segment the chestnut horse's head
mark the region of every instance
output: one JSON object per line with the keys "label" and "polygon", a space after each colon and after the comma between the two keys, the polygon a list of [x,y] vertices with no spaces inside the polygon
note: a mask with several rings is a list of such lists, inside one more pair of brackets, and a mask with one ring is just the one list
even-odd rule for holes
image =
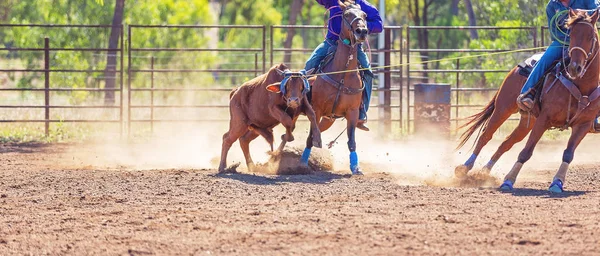
{"label": "chestnut horse's head", "polygon": [[338,0],[338,4],[343,11],[342,18],[342,28],[340,34],[340,39],[342,40],[346,39],[350,40],[352,44],[364,42],[367,39],[368,31],[366,19],[366,13],[361,10],[360,6],[356,4],[352,1],[346,2],[346,0]]}
{"label": "chestnut horse's head", "polygon": [[[267,86],[267,90],[274,93],[281,93],[284,100],[286,101],[287,107],[294,109],[298,108],[301,104],[302,100],[306,97],[306,93],[310,90],[310,87],[305,73],[299,72],[292,72],[287,69],[283,71],[276,68],[277,72],[284,77],[282,81],[278,83],[274,83]],[[259,104],[264,104],[262,103],[256,103]]]}
{"label": "chestnut horse's head", "polygon": [[599,16],[597,9],[592,15],[588,15],[586,11],[575,11],[571,9],[569,12],[569,18],[567,21],[567,26],[569,30],[570,40],[568,53],[571,61],[566,70],[567,75],[572,79],[583,77],[590,62],[595,58],[598,53],[598,36],[596,24]]}

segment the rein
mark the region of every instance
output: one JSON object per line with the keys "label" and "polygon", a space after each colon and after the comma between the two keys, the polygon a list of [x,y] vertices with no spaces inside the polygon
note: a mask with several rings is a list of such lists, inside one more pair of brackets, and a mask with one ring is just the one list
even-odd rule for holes
{"label": "rein", "polygon": [[[337,108],[341,94],[354,95],[362,93],[364,89],[364,85],[359,75],[359,80],[361,84],[361,88],[352,88],[345,86],[343,77],[340,81],[337,81],[327,74],[323,73],[320,78],[337,89],[336,97],[331,111],[331,118],[335,118],[335,109]],[[357,48],[359,44],[356,39],[356,36],[352,30],[352,25],[356,22],[361,20],[366,23],[365,19],[359,15],[350,21],[349,22],[342,13],[342,19],[344,24],[350,32],[355,37],[354,40],[346,38],[342,39],[340,34],[338,34],[339,39],[343,45],[350,48],[350,52],[346,61],[345,65],[346,71],[349,66],[351,61],[355,59],[355,53],[359,50]],[[328,23],[331,22],[331,17]]]}
{"label": "rein", "polygon": [[[590,51],[588,52],[581,47],[576,46],[571,48],[568,52],[568,55],[571,59],[572,55],[572,52],[576,50],[579,51],[583,52],[584,56],[587,56],[583,65],[584,67],[583,71],[581,73],[578,78],[581,78],[586,72],[590,65],[591,65],[598,54],[598,51],[596,51],[597,38],[595,35],[594,37]],[[571,79],[575,79],[577,77],[575,77],[571,75],[568,69],[566,69],[566,73],[569,78]],[[594,30],[596,29],[595,26],[588,22],[586,22],[582,24],[585,24],[589,26]],[[596,53],[592,56],[592,55],[593,53]],[[592,57],[591,61],[590,57]]]}
{"label": "rein", "polygon": [[[591,48],[589,52],[581,47],[576,46],[569,49],[568,54],[571,58],[573,51],[581,51],[586,57],[584,64],[583,63],[584,68],[578,77],[575,77],[571,75],[567,67],[565,66],[566,77],[560,72],[556,72],[556,77],[570,93],[568,106],[567,107],[567,118],[565,124],[558,129],[564,130],[571,126],[586,109],[594,102],[600,98],[600,87],[597,86],[590,95],[582,95],[581,90],[574,84],[572,80],[578,78],[582,78],[586,73],[587,70],[592,64],[599,53],[600,49],[597,49],[598,39],[597,40],[598,34],[596,33],[595,34]],[[577,109],[573,117],[570,116],[572,98],[577,99]],[[595,32],[597,27],[587,21],[585,24],[591,27]],[[554,83],[553,82],[546,91],[547,93]]]}

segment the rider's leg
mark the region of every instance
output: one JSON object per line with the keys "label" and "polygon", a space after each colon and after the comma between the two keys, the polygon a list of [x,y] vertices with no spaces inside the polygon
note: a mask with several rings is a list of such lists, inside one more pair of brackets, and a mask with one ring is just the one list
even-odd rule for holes
{"label": "rider's leg", "polygon": [[370,130],[365,125],[367,118],[367,113],[369,106],[371,96],[373,79],[374,76],[371,69],[369,60],[367,55],[361,47],[359,47],[357,53],[357,59],[362,68],[367,68],[363,72],[363,80],[365,88],[363,92],[362,98],[362,102],[361,107],[359,113],[359,120],[357,128],[364,130]]}
{"label": "rider's leg", "polygon": [[524,108],[523,110],[528,111],[533,107],[533,96],[532,89],[535,84],[543,77],[545,72],[550,68],[554,61],[562,57],[563,45],[555,41],[554,40],[547,49],[539,61],[535,65],[532,71],[524,85],[521,91],[521,94],[518,98],[519,107]]}
{"label": "rider's leg", "polygon": [[305,68],[304,69],[307,73],[308,74],[312,74],[316,70],[320,63],[327,55],[331,46],[335,44],[334,40],[327,39],[319,45],[313,52],[305,64]]}

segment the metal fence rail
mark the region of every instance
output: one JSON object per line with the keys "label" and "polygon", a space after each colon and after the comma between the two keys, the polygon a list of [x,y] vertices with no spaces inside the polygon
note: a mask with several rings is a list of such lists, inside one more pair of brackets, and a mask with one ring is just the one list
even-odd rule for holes
{"label": "metal fence rail", "polygon": [[[124,51],[123,44],[123,26],[101,25],[61,25],[39,24],[0,24],[0,29],[23,28],[66,29],[71,29],[75,28],[96,30],[101,29],[118,29],[120,35],[118,48],[79,47],[69,48],[51,46],[52,38],[48,37],[40,38],[43,42],[44,47],[40,48],[32,47],[6,47],[0,48],[0,52],[7,51],[16,56],[21,52],[43,52],[43,68],[26,68],[0,69],[0,72],[15,73],[44,73],[44,88],[0,88],[0,92],[16,91],[17,92],[44,92],[44,105],[1,105],[0,109],[43,109],[44,113],[44,119],[1,119],[0,122],[5,123],[45,123],[44,131],[46,136],[49,136],[50,130],[50,123],[116,123],[121,124],[121,131],[123,123],[123,55]],[[117,62],[118,70],[114,70],[119,76],[119,84],[118,88],[111,89],[103,88],[51,88],[51,83],[50,76],[54,73],[85,73],[89,74],[98,73],[104,73],[108,70],[102,69],[97,69],[93,70],[87,69],[52,69],[51,64],[51,53],[62,52],[78,52],[113,53],[118,54],[120,57]],[[112,92],[119,93],[119,102],[115,105],[55,105],[51,104],[51,92]],[[67,120],[59,119],[54,119],[50,117],[51,109],[119,109],[119,119],[71,119]]]}
{"label": "metal fence rail", "polygon": [[[153,131],[155,123],[182,122],[203,122],[228,121],[227,116],[217,118],[209,117],[184,120],[172,117],[157,117],[157,111],[168,109],[227,109],[227,104],[213,103],[201,104],[195,103],[187,104],[177,101],[156,102],[158,95],[168,93],[216,93],[225,99],[233,87],[242,83],[233,76],[253,77],[267,71],[267,64],[279,63],[280,55],[302,55],[292,60],[293,65],[302,65],[321,37],[319,32],[325,28],[321,26],[269,26],[253,25],[249,26],[223,25],[131,25],[114,27],[120,30],[119,48],[97,47],[51,47],[52,38],[44,38],[44,47],[32,47],[28,46],[0,48],[0,53],[7,51],[11,53],[30,52],[44,53],[43,68],[0,68],[0,72],[22,73],[43,73],[44,88],[0,88],[0,92],[25,92],[44,93],[44,104],[0,104],[0,109],[31,109],[43,112],[45,118],[20,119],[16,120],[2,119],[1,123],[45,123],[45,133],[49,134],[49,125],[56,122],[77,123],[119,123],[122,131],[131,132],[131,124],[148,124]],[[454,60],[451,68],[426,67],[414,61],[422,55],[476,54],[499,53],[515,49],[463,49],[459,47],[444,49],[429,46],[425,48],[419,47],[414,34],[423,31],[465,31],[474,30],[491,32],[496,31],[522,31],[532,40],[523,43],[523,47],[536,47],[544,44],[544,27],[501,27],[479,26],[475,27],[417,26],[387,26],[382,49],[372,47],[372,67],[376,76],[372,104],[369,112],[370,120],[381,122],[385,128],[379,131],[389,133],[393,123],[405,132],[411,132],[413,117],[414,84],[418,82],[438,82],[435,77],[443,77],[445,82],[452,84],[452,120],[457,124],[462,115],[461,110],[480,108],[485,102],[461,102],[464,97],[473,93],[495,92],[497,88],[474,86],[463,81],[464,77],[473,74],[494,74],[507,73],[506,69],[487,69],[475,66],[466,67],[460,60]],[[51,74],[61,73],[66,74],[94,74],[106,72],[106,68],[101,69],[51,68],[51,54],[57,52],[88,52],[92,54],[107,54],[115,52],[119,55],[117,63],[118,88],[110,89],[99,86],[91,88],[52,88]],[[248,47],[211,46],[185,45],[170,46],[137,42],[151,30],[159,30],[166,34],[182,31],[191,32],[210,29],[223,30],[234,29],[256,35],[256,43]],[[60,92],[114,92],[119,94],[119,101],[114,105],[51,104],[51,94]],[[245,55],[246,63],[224,63],[229,64],[240,64],[236,67],[214,66],[186,66],[168,65],[160,59],[167,55],[174,60],[168,63],[176,63],[178,58],[194,61],[189,55],[212,55],[218,56],[232,54]],[[114,109],[119,111],[119,119],[86,119],[60,120],[51,118],[51,109]],[[232,83],[218,85],[204,84],[200,80],[193,86],[174,85],[160,79],[161,75],[173,78],[174,74],[190,76],[197,74],[211,74],[219,78],[231,74]],[[290,28],[305,33],[319,34],[301,47],[282,47],[280,35]],[[0,24],[0,29],[25,28],[50,29],[111,29],[111,25],[50,25],[28,24]],[[149,95],[149,101],[140,103],[134,100],[141,95]],[[133,112],[139,111],[149,111],[149,115],[142,117]],[[126,72],[127,80],[124,87]]]}
{"label": "metal fence rail", "polygon": [[[157,84],[155,74],[162,73],[244,73],[256,76],[266,71],[266,27],[253,25],[191,25],[187,26],[179,25],[130,25],[128,28],[128,50],[128,83],[127,87],[128,91],[128,125],[127,123],[128,134],[131,134],[131,127],[133,123],[149,123],[152,132],[154,129],[154,124],[158,122],[196,122],[219,121],[228,121],[227,117],[215,120],[211,119],[193,119],[193,120],[170,118],[168,119],[155,117],[156,109],[174,109],[181,108],[198,109],[227,108],[229,105],[197,104],[191,105],[172,103],[155,105],[155,92],[230,92],[232,88],[212,87],[201,87],[191,88],[179,87],[157,88]],[[256,31],[263,36],[259,47],[243,48],[245,47],[235,48],[187,47],[140,47],[131,43],[135,37],[136,33],[149,29],[164,29],[169,30],[178,29],[182,30],[197,29],[237,29],[251,31]],[[186,53],[191,52],[214,53],[232,53],[241,52],[254,54],[254,61],[252,69],[244,68],[234,69],[212,68],[193,69],[169,68],[157,68],[155,64],[157,59],[154,54],[163,52],[179,52]],[[146,53],[150,60],[150,68],[135,68],[131,61],[134,53]],[[136,88],[132,87],[132,79],[135,73],[145,73],[150,76],[150,84],[145,86]],[[150,92],[149,104],[137,104],[132,101],[132,96],[141,92]],[[150,113],[149,118],[139,118],[132,114],[132,109],[149,109]]]}
{"label": "metal fence rail", "polygon": [[[412,101],[414,89],[413,86],[415,82],[438,82],[436,81],[430,81],[429,76],[433,74],[455,75],[454,82],[449,82],[452,86],[451,92],[455,94],[452,101],[451,107],[454,117],[450,119],[458,126],[461,119],[466,117],[459,114],[461,109],[478,108],[482,107],[485,102],[474,104],[461,104],[461,97],[467,92],[495,92],[498,88],[481,88],[465,87],[461,81],[461,75],[466,74],[508,73],[511,70],[501,69],[462,68],[460,59],[454,60],[454,69],[439,69],[425,68],[417,69],[413,66],[420,63],[413,64],[411,59],[415,53],[474,53],[481,55],[488,53],[499,53],[515,50],[513,49],[449,49],[427,48],[411,47],[416,43],[410,33],[416,31],[444,31],[455,30],[466,31],[470,30],[485,31],[498,31],[502,30],[517,31],[523,31],[529,34],[532,39],[525,43],[529,47],[535,48],[539,45],[538,32],[538,27],[527,26],[523,27],[505,27],[483,26],[456,26],[452,27],[446,26],[407,26],[406,31],[407,44],[406,57],[408,66],[406,66],[407,82],[406,86],[409,92],[406,96],[405,103],[407,107],[407,120],[408,124],[407,131],[411,131],[411,123],[414,119],[411,115],[411,110],[415,107]],[[541,43],[543,43],[543,28],[541,28],[542,34]],[[416,74],[421,74],[421,76],[415,77]],[[515,67],[517,63],[511,63]]]}

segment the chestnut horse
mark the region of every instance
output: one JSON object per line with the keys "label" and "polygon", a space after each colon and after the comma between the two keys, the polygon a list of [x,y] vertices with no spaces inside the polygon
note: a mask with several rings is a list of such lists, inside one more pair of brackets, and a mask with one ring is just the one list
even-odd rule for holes
{"label": "chestnut horse", "polygon": [[[353,175],[361,175],[356,152],[355,132],[358,120],[361,101],[364,88],[358,69],[357,50],[361,43],[367,39],[368,32],[365,13],[355,3],[338,2],[343,11],[342,21],[342,27],[333,60],[323,68],[322,73],[312,78],[312,105],[315,112],[316,120],[321,120],[318,127],[321,132],[330,128],[336,118],[345,117],[347,124],[348,146],[350,153],[350,169]],[[308,137],[306,146],[301,159],[302,164],[307,165],[313,144],[312,139],[312,130]]]}
{"label": "chestnut horse", "polygon": [[[504,190],[512,190],[518,174],[524,163],[529,160],[536,145],[545,131],[551,128],[565,129],[571,126],[572,132],[563,156],[562,163],[549,188],[551,192],[563,193],[563,185],[568,167],[573,159],[575,149],[590,130],[600,108],[599,100],[600,90],[598,86],[600,67],[600,60],[597,56],[600,48],[596,24],[598,17],[598,10],[590,16],[585,12],[577,12],[570,10],[568,23],[570,39],[568,51],[571,62],[564,72],[569,79],[560,72],[554,75],[547,75],[542,87],[537,107],[530,113],[522,113],[519,124],[515,129],[502,143],[483,170],[488,173],[498,159],[516,143],[524,139],[528,133],[532,131],[523,150],[519,154],[518,159],[511,170],[506,176],[504,182],[500,188]],[[474,161],[481,150],[489,141],[494,133],[510,116],[518,110],[516,99],[526,79],[518,74],[518,67],[514,67],[507,76],[494,98],[483,111],[472,116],[470,121],[463,125],[469,129],[462,135],[460,146],[465,144],[469,138],[479,129],[484,129],[477,139],[473,154],[466,163],[457,167],[455,171],[457,176],[464,176],[473,166]]]}

